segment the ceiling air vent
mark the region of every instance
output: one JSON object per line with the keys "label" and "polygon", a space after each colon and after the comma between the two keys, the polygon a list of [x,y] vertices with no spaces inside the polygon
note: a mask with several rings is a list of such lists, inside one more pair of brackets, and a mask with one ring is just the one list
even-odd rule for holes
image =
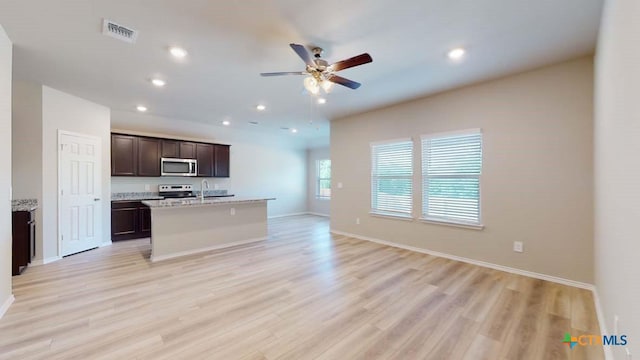
{"label": "ceiling air vent", "polygon": [[126,42],[131,43],[135,43],[138,35],[138,31],[134,29],[123,26],[112,21],[104,18],[103,23],[103,34]]}

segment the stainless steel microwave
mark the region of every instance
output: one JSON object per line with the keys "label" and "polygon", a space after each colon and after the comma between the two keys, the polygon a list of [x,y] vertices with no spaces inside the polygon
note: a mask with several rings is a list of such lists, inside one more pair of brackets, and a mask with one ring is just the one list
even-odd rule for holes
{"label": "stainless steel microwave", "polygon": [[161,158],[161,176],[182,176],[186,177],[190,176],[194,177],[197,176],[197,160],[193,159],[164,158]]}

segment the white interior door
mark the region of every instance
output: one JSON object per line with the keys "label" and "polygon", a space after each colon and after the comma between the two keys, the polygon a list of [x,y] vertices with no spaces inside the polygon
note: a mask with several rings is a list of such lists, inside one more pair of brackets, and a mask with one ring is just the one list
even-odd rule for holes
{"label": "white interior door", "polygon": [[65,256],[98,247],[101,242],[101,165],[101,143],[99,138],[78,134],[59,132],[59,226],[61,249],[61,255]]}

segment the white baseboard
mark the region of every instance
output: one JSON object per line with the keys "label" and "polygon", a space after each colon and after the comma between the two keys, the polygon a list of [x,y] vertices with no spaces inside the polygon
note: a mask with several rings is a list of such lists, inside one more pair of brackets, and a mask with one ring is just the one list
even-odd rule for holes
{"label": "white baseboard", "polygon": [[284,214],[278,215],[268,216],[268,219],[273,219],[286,217],[293,216],[297,216],[309,214],[306,212],[297,212],[299,213],[294,213]]}
{"label": "white baseboard", "polygon": [[269,237],[263,237],[259,238],[238,241],[230,243],[216,245],[208,247],[191,250],[176,253],[168,255],[155,256],[151,255],[150,262],[156,262],[170,259],[183,256],[191,255],[204,252],[226,248],[265,240]]}
{"label": "white baseboard", "polygon": [[33,261],[28,265],[33,266],[39,266],[54,262],[59,260],[63,258],[62,257],[56,256],[57,257],[52,257],[44,259],[38,259]]}
{"label": "white baseboard", "polygon": [[[601,335],[610,335],[610,333],[608,332],[604,314],[596,286],[592,290],[594,301],[595,308],[598,321],[600,329]],[[607,360],[614,360],[613,354],[612,350],[610,346],[603,346],[605,358]]]}
{"label": "white baseboard", "polygon": [[484,267],[524,276],[548,281],[593,291],[595,285],[543,274],[529,271],[510,267],[477,260],[439,252],[426,249],[396,243],[384,240],[364,236],[340,231],[332,229],[330,232],[336,234],[368,241],[412,251],[463,262]]}
{"label": "white baseboard", "polygon": [[311,215],[325,217],[330,217],[330,215],[328,214],[313,212],[308,212],[305,214]]}
{"label": "white baseboard", "polygon": [[12,303],[14,302],[15,298],[13,294],[11,294],[0,307],[0,320],[8,310]]}
{"label": "white baseboard", "polygon": [[110,246],[112,245],[112,241],[107,241],[109,242],[104,242],[99,245],[99,247],[105,247]]}

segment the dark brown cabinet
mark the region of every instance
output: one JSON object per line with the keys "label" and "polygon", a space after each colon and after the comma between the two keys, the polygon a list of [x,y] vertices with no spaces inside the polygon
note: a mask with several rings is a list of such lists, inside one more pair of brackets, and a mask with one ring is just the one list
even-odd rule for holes
{"label": "dark brown cabinet", "polygon": [[128,176],[157,177],[161,176],[161,158],[171,158],[196,159],[198,168],[197,177],[230,177],[230,146],[228,145],[192,142],[173,139],[165,139],[112,133],[111,138],[111,176]]}
{"label": "dark brown cabinet", "polygon": [[214,145],[208,144],[202,144],[198,143],[196,146],[196,156],[198,169],[197,173],[199,177],[212,177],[214,173],[214,163],[213,165],[214,157]]}
{"label": "dark brown cabinet", "polygon": [[111,233],[112,241],[116,241],[133,239],[150,237],[151,233],[151,216],[150,209],[139,201],[116,201],[112,202],[111,217]]}
{"label": "dark brown cabinet", "polygon": [[214,177],[229,177],[230,171],[230,146],[226,145],[214,145]]}
{"label": "dark brown cabinet", "polygon": [[30,211],[17,211],[12,213],[12,275],[19,275],[28,266],[35,254],[35,210]]}
{"label": "dark brown cabinet", "polygon": [[176,140],[162,140],[161,143],[161,157],[166,158],[178,158],[180,157],[179,152],[179,146],[180,142]]}
{"label": "dark brown cabinet", "polygon": [[160,165],[161,143],[159,139],[149,138],[138,138],[138,147],[137,176],[157,177],[161,175],[160,170]]}
{"label": "dark brown cabinet", "polygon": [[116,134],[112,134],[111,139],[111,176],[137,176],[138,154],[138,137],[134,136]]}
{"label": "dark brown cabinet", "polygon": [[183,159],[197,159],[197,148],[198,144],[191,142],[179,141],[180,147],[180,152],[179,157]]}

